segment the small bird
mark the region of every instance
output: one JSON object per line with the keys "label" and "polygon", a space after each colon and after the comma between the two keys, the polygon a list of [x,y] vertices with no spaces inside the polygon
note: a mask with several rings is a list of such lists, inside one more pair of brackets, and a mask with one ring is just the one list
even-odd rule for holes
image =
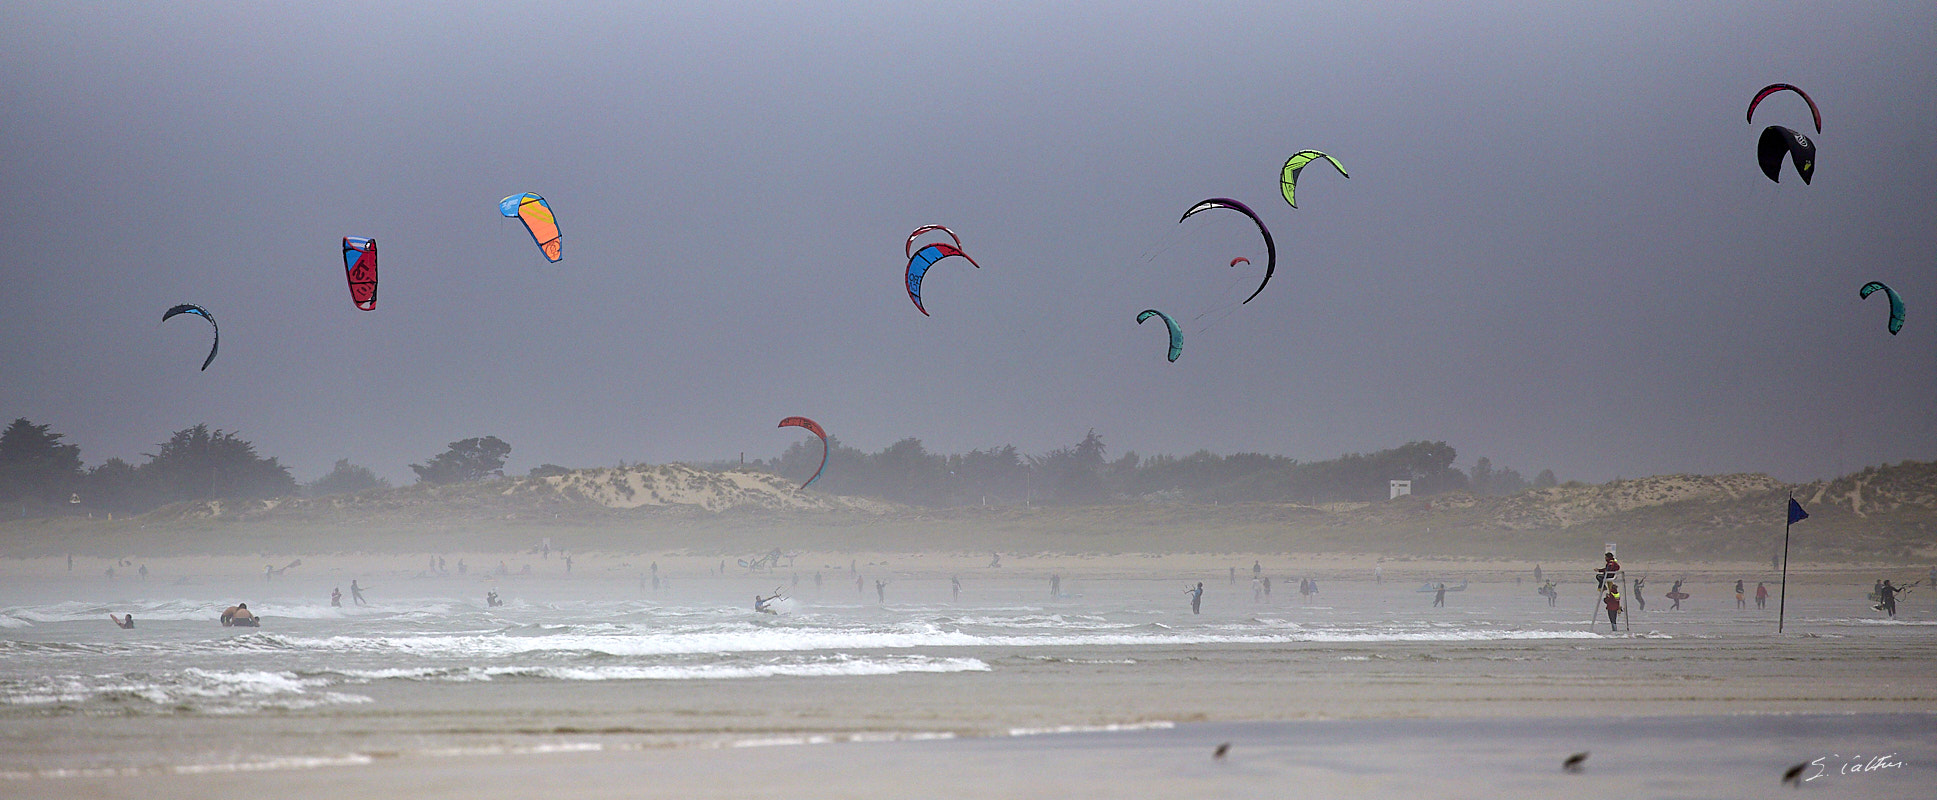
{"label": "small bird", "polygon": [[1588,750],[1571,755],[1563,761],[1563,771],[1569,773],[1578,773],[1582,771],[1584,762],[1589,754]]}
{"label": "small bird", "polygon": [[1809,766],[1809,762],[1802,762],[1795,765],[1787,769],[1783,774],[1780,782],[1793,785],[1799,788],[1802,780],[1801,776],[1804,770]]}
{"label": "small bird", "polygon": [[1218,745],[1215,749],[1213,755],[1214,760],[1221,761],[1225,758],[1231,745],[1231,742],[1225,742]]}

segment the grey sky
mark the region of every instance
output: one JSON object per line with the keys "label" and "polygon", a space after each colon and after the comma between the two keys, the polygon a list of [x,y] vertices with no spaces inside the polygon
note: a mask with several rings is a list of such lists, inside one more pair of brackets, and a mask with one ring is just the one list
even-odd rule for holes
{"label": "grey sky", "polygon": [[[255,5],[11,4],[0,10],[0,181],[9,191],[0,266],[11,304],[0,320],[0,415],[52,424],[92,463],[149,452],[170,432],[201,422],[236,431],[310,481],[343,456],[397,480],[452,440],[491,433],[515,446],[510,468],[773,455],[800,437],[776,421],[800,413],[867,451],[911,435],[941,453],[1011,443],[1034,453],[1073,443],[1093,426],[1116,453],[1269,452],[1310,460],[1436,438],[1501,465],[1589,480],[1667,472],[1766,471],[1790,480],[1932,454],[1937,440],[1937,6],[1926,4],[1437,5],[845,3],[726,7],[716,3]],[[1183,359],[1166,363],[1162,333],[1133,321],[1148,306],[1188,319],[1244,297],[1258,276],[1225,266],[1236,255],[1264,265],[1260,241],[1235,214],[1178,215],[1209,196],[1233,196],[1259,209],[1279,240],[1278,273],[1262,296],[1209,326],[1187,320]],[[1778,80],[1810,90],[1825,114],[1814,184],[1771,183],[1755,168],[1754,145],[1764,125],[1808,126],[1801,100],[1778,94],[1743,121],[1753,91]],[[902,289],[906,232],[931,221],[951,225],[983,269],[945,260],[928,274],[923,318]],[[523,190],[546,195],[562,221],[565,261],[550,266],[495,201]],[[351,307],[337,250],[344,234],[378,238],[383,274],[376,313]],[[1330,151],[1354,177],[1311,167],[1294,211],[1277,195],[1278,166],[1303,147]],[[223,351],[205,374],[206,324],[159,315],[174,302],[202,303],[222,322]],[[1887,335],[1883,300],[1855,294],[1865,280],[1889,282],[1910,304],[1903,334]]]}

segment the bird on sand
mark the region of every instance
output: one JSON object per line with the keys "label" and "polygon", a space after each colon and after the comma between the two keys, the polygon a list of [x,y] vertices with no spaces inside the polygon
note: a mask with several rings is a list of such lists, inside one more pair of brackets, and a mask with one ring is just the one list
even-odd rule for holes
{"label": "bird on sand", "polygon": [[1584,762],[1589,754],[1588,750],[1571,755],[1563,761],[1563,771],[1570,773],[1578,773],[1582,771]]}
{"label": "bird on sand", "polygon": [[1225,742],[1218,745],[1215,749],[1213,755],[1214,760],[1221,761],[1225,758],[1231,745],[1231,742]]}

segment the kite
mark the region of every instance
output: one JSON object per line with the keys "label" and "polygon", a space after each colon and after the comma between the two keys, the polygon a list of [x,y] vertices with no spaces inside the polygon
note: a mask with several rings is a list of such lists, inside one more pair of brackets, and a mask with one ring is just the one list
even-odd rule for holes
{"label": "kite", "polygon": [[562,259],[562,246],[561,235],[555,216],[546,200],[540,196],[529,192],[504,198],[500,203],[500,210],[503,217],[520,219],[537,245],[548,260],[555,263]]}
{"label": "kite", "polygon": [[359,310],[372,311],[375,307],[378,282],[377,245],[374,238],[358,237],[342,237],[342,247],[349,288],[354,303]]}
{"label": "kite", "polygon": [[198,305],[190,304],[180,304],[172,307],[165,312],[162,318],[164,322],[172,317],[182,314],[190,314],[200,316],[210,323],[214,331],[214,336],[210,351],[201,368],[204,372],[216,356],[219,348],[219,326],[210,313]]}
{"label": "kite", "polygon": [[[1275,270],[1275,243],[1268,229],[1255,212],[1242,202],[1227,198],[1211,198],[1200,202],[1188,209],[1180,219],[1180,223],[1199,212],[1215,208],[1227,208],[1243,214],[1251,219],[1257,226],[1264,239],[1267,249],[1267,262],[1264,278],[1257,289],[1242,302],[1247,303],[1258,295],[1271,278]],[[1237,262],[1234,258],[1232,266]]]}
{"label": "kite", "polygon": [[[906,287],[910,299],[923,315],[928,316],[921,299],[921,282],[927,270],[936,262],[951,256],[960,256],[979,269],[979,264],[960,249],[960,240],[952,230],[940,225],[924,225],[911,233],[905,246],[905,251],[910,259],[905,277]],[[955,244],[931,244],[913,251],[914,240],[922,234],[935,229],[948,234]]]}
{"label": "kite", "polygon": [[904,251],[905,256],[913,257],[913,242],[923,234],[933,231],[939,231],[949,236],[957,249],[961,249],[961,242],[958,236],[950,229],[943,225],[935,224],[928,224],[917,228],[909,235],[906,241]]}
{"label": "kite", "polygon": [[1234,267],[1241,262],[1248,265],[1252,262],[1247,258],[1241,257],[1236,257],[1229,262],[1229,266]]}
{"label": "kite", "polygon": [[1168,328],[1169,338],[1168,360],[1173,363],[1180,357],[1182,346],[1182,333],[1176,322],[1168,315],[1154,309],[1147,309],[1138,314],[1137,321],[1140,325],[1152,316],[1162,318]]}
{"label": "kite", "polygon": [[1296,208],[1294,194],[1296,181],[1303,168],[1313,161],[1322,158],[1333,164],[1343,176],[1349,179],[1349,174],[1334,157],[1317,150],[1303,150],[1294,154],[1286,161],[1281,173],[1281,188],[1283,196],[1292,207]]}
{"label": "kite", "polygon": [[1895,290],[1880,282],[1872,281],[1863,285],[1859,291],[1860,298],[1867,299],[1870,295],[1879,290],[1883,291],[1888,297],[1890,308],[1890,316],[1888,324],[1888,331],[1893,335],[1897,335],[1902,328],[1905,320],[1905,308],[1901,297]]}
{"label": "kite", "polygon": [[1794,92],[1802,97],[1811,111],[1816,131],[1820,134],[1822,130],[1822,121],[1820,112],[1814,102],[1807,93],[1795,86],[1784,83],[1776,83],[1768,86],[1759,91],[1752,99],[1747,112],[1747,120],[1752,123],[1754,111],[1761,101],[1772,94],[1785,90]]}
{"label": "kite", "polygon": [[1813,173],[1815,146],[1811,140],[1803,134],[1781,126],[1770,126],[1762,133],[1758,146],[1758,161],[1763,172],[1772,181],[1779,182],[1780,167],[1785,153],[1790,156],[1801,178],[1806,185],[1810,183]]}
{"label": "kite", "polygon": [[791,416],[781,420],[777,427],[800,427],[806,429],[819,437],[823,444],[823,455],[820,463],[813,475],[798,488],[803,490],[820,476],[826,464],[829,449],[827,435],[824,430],[819,424],[808,418],[800,416]]}

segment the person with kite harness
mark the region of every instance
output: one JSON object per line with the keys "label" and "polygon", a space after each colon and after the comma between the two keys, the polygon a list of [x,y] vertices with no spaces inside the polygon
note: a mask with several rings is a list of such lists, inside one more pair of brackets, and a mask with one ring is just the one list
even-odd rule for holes
{"label": "person with kite harness", "polygon": [[1635,579],[1633,583],[1632,588],[1635,593],[1636,607],[1635,611],[1645,611],[1645,597],[1642,592],[1645,582],[1645,577]]}
{"label": "person with kite harness", "polygon": [[247,608],[246,603],[240,603],[235,606],[228,608],[221,614],[220,621],[224,627],[259,627],[259,619]]}
{"label": "person with kite harness", "polygon": [[1606,552],[1605,557],[1605,564],[1596,572],[1597,588],[1603,586],[1608,579],[1621,572],[1621,567],[1612,552]]}
{"label": "person with kite harness", "polygon": [[1873,608],[1886,612],[1889,617],[1894,618],[1896,614],[1896,595],[1910,588],[1893,586],[1889,580],[1885,578],[1877,588],[1879,603]]}
{"label": "person with kite harness", "polygon": [[783,596],[777,591],[772,596],[762,597],[756,594],[753,607],[757,613],[776,614],[778,613],[770,604],[774,601],[779,599]]}
{"label": "person with kite harness", "polygon": [[1609,618],[1611,628],[1618,630],[1618,616],[1621,610],[1621,597],[1618,584],[1611,582],[1606,585],[1602,600]]}
{"label": "person with kite harness", "polygon": [[1433,607],[1443,607],[1445,603],[1446,588],[1444,583],[1440,583],[1436,585],[1436,590]]}
{"label": "person with kite harness", "polygon": [[1190,595],[1192,612],[1195,615],[1200,613],[1201,597],[1204,591],[1203,585],[1200,581],[1194,588],[1186,588],[1185,593]]}
{"label": "person with kite harness", "polygon": [[131,613],[126,614],[119,618],[110,612],[109,617],[119,628],[126,629],[133,629],[135,626]]}

